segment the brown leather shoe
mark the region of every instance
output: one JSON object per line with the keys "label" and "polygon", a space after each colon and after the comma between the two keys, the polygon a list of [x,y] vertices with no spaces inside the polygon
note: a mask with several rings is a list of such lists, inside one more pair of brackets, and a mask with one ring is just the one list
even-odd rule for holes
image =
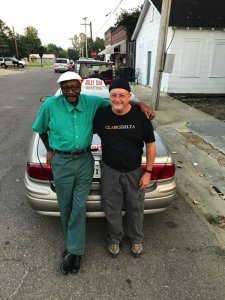
{"label": "brown leather shoe", "polygon": [[139,258],[143,253],[143,247],[142,243],[135,243],[137,244],[132,244],[131,249],[131,254],[134,256],[132,257]]}
{"label": "brown leather shoe", "polygon": [[119,244],[109,244],[108,247],[108,251],[110,255],[114,258],[115,258],[119,255],[120,249],[120,248]]}

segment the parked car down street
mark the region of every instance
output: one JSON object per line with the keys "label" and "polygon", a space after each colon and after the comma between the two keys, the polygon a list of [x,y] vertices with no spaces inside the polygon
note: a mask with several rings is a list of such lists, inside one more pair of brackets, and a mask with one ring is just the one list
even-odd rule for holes
{"label": "parked car down street", "polygon": [[74,69],[74,64],[73,60],[70,60],[66,58],[57,58],[54,63],[54,69],[55,73],[60,72],[73,71]]}
{"label": "parked car down street", "polygon": [[26,66],[26,62],[23,60],[19,60],[14,57],[0,57],[0,67],[6,69],[9,67],[24,68]]}
{"label": "parked car down street", "polygon": [[[25,172],[24,182],[28,201],[32,208],[39,214],[51,216],[59,216],[56,194],[54,190],[54,181],[52,171],[50,167],[46,165],[46,149],[37,133],[33,133],[31,139],[29,147]],[[156,145],[157,153],[153,169],[152,180],[145,192],[144,209],[145,214],[162,212],[167,209],[174,198],[176,193],[175,163],[171,152],[163,139],[155,128]],[[87,200],[86,217],[105,217],[102,210],[100,193],[101,185],[101,172],[100,168],[101,152],[101,142],[98,136],[94,134],[91,148],[93,153],[95,164],[92,185]],[[92,94],[100,96],[109,100],[109,92],[107,87],[102,80],[94,78],[90,78],[82,81],[82,89],[81,93],[86,94]],[[142,165],[143,171],[146,167],[145,147],[143,148]],[[133,93],[132,99],[139,101]],[[61,94],[60,88],[55,94]]]}

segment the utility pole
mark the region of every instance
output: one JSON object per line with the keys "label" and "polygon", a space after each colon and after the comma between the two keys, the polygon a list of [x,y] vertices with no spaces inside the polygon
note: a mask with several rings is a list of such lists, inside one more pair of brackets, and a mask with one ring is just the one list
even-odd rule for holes
{"label": "utility pole", "polygon": [[87,34],[86,29],[87,23],[86,22],[87,17],[85,17],[81,20],[84,20],[85,22],[84,24],[80,24],[85,26],[85,44],[86,48],[85,46],[86,50],[86,58],[88,58],[87,42]]}
{"label": "utility pole", "polygon": [[15,42],[16,56],[17,60],[18,58],[19,60],[18,51],[17,43],[15,35],[14,27],[12,27],[13,38]]}
{"label": "utility pole", "polygon": [[90,24],[86,24],[90,26],[90,31],[91,45],[91,52],[92,54],[93,46],[92,33],[92,22],[88,23]]}
{"label": "utility pole", "polygon": [[159,106],[160,88],[161,84],[162,74],[164,67],[165,53],[167,37],[168,27],[170,14],[171,4],[172,0],[163,0],[162,4],[161,13],[160,24],[158,40],[157,52],[155,68],[153,83],[152,92],[152,102],[155,110],[158,110]]}
{"label": "utility pole", "polygon": [[92,22],[88,23],[90,24],[86,24],[90,26],[90,36],[92,40]]}
{"label": "utility pole", "polygon": [[[91,23],[86,23],[87,16],[86,18],[85,16],[82,20],[86,21],[85,22],[84,24],[80,24],[85,26],[85,30],[86,44],[86,58],[88,58],[87,41],[87,33],[86,26],[90,26],[90,37],[92,42],[92,23],[90,22]],[[92,43],[91,46],[92,48]]]}

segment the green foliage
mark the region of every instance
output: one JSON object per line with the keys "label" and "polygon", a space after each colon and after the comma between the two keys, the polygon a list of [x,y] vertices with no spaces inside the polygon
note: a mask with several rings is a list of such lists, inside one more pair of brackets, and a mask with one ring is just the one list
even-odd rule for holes
{"label": "green foliage", "polygon": [[63,58],[67,58],[68,56],[67,50],[61,49],[60,49],[58,53],[58,57]]}
{"label": "green foliage", "polygon": [[213,225],[214,225],[218,224],[219,220],[219,217],[217,216],[211,215],[213,214],[207,213],[209,214],[205,214],[205,217],[208,222]]}
{"label": "green foliage", "polygon": [[[63,49],[56,45],[51,43],[45,46],[42,43],[38,35],[38,30],[32,26],[28,25],[24,30],[24,34],[21,35],[16,33],[14,34],[12,30],[0,19],[0,56],[17,56],[16,49],[17,44],[18,55],[18,59],[27,57],[28,59],[30,54],[38,54],[40,53],[53,54],[57,57],[67,58],[71,59],[76,60],[81,56],[81,53],[85,54],[86,44],[86,37],[84,33],[80,33],[79,35],[75,35],[71,40],[71,47],[67,49]],[[88,57],[91,57],[91,52],[96,50],[97,54],[101,48],[101,50],[105,48],[105,43],[104,39],[98,37],[94,40],[88,37],[87,38]]]}
{"label": "green foliage", "polygon": [[79,51],[76,50],[72,48],[68,48],[67,51],[69,60],[70,59],[71,59],[75,61],[78,59],[79,59],[80,56]]}
{"label": "green foliage", "polygon": [[42,46],[41,41],[38,36],[38,32],[35,28],[31,26],[27,26],[24,30],[25,41],[27,54],[27,56],[28,58],[31,53],[39,53],[39,50],[41,47]]}
{"label": "green foliage", "polygon": [[45,67],[51,67],[54,65],[51,63],[42,63],[42,64],[41,66],[41,62],[28,62],[26,65],[26,67],[42,67],[40,66]]}
{"label": "green foliage", "polygon": [[126,10],[122,9],[120,14],[118,16],[117,14],[117,19],[115,25],[115,27],[123,26],[126,28],[128,36],[132,35],[133,32],[137,23],[141,10],[142,6],[138,6],[137,8],[129,9],[131,10]]}
{"label": "green foliage", "polygon": [[57,46],[54,44],[51,43],[46,46],[45,47],[46,51],[45,49],[46,52],[44,53],[49,54],[53,54],[56,56],[54,57],[59,57],[58,53],[59,53],[60,50],[62,50],[62,48]]}
{"label": "green foliage", "polygon": [[2,56],[7,55],[10,53],[15,53],[15,45],[13,42],[13,34],[9,27],[1,20],[0,21],[0,55]]}
{"label": "green foliage", "polygon": [[104,39],[98,37],[97,36],[95,41],[93,41],[92,50],[98,52],[99,52],[99,49],[103,50],[105,47],[105,43]]}

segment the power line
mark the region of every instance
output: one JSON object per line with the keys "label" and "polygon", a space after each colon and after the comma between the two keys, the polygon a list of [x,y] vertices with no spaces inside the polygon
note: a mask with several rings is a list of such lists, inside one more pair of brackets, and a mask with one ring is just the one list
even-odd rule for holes
{"label": "power line", "polygon": [[96,35],[106,24],[116,11],[121,4],[123,0],[120,0],[120,1],[117,5],[115,9],[107,14],[106,15],[106,16],[110,15],[109,16],[105,23],[96,31],[94,35]]}

